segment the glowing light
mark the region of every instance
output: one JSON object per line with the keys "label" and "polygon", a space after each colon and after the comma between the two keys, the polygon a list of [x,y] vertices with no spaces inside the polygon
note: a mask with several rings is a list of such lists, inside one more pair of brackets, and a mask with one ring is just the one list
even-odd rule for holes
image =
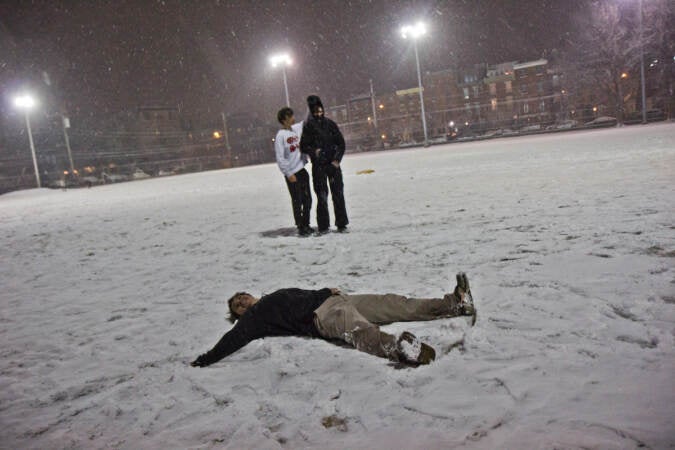
{"label": "glowing light", "polygon": [[382,134],[381,137],[381,139],[384,139],[382,140],[386,139],[386,135],[384,134]]}
{"label": "glowing light", "polygon": [[221,133],[218,131],[214,131],[213,134],[214,139],[220,139],[221,137]]}
{"label": "glowing light", "polygon": [[32,96],[28,94],[22,94],[14,98],[14,105],[19,108],[29,110],[33,108],[36,104],[36,100]]}
{"label": "glowing light", "polygon": [[401,28],[401,33],[403,38],[406,39],[409,37],[413,39],[416,39],[426,34],[426,28],[425,24],[421,22],[418,22],[414,25],[406,25]]}
{"label": "glowing light", "polygon": [[598,109],[597,106],[594,106],[593,109],[594,112],[597,112]]}
{"label": "glowing light", "polygon": [[384,109],[384,105],[382,104],[380,104],[379,107],[379,109]]}
{"label": "glowing light", "polygon": [[284,53],[285,54],[280,54],[270,57],[270,62],[272,66],[273,67],[277,67],[277,66],[282,64],[288,66],[292,65],[292,60],[288,54]]}
{"label": "glowing light", "polygon": [[621,75],[621,78],[624,79],[628,77],[628,74],[625,72],[624,71]]}

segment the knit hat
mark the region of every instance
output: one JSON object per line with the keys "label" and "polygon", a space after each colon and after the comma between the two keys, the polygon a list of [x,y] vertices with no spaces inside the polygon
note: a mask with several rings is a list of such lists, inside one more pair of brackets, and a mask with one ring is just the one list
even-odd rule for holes
{"label": "knit hat", "polygon": [[323,109],[323,105],[320,98],[316,95],[311,95],[307,97],[307,103],[310,113],[314,113],[317,108],[320,107]]}

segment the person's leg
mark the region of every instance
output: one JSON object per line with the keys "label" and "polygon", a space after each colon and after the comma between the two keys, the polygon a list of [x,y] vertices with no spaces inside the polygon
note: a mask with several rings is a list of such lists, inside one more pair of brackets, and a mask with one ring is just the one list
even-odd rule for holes
{"label": "person's leg", "polygon": [[312,180],[315,193],[317,197],[317,211],[316,209],[318,231],[322,232],[328,230],[329,226],[329,222],[328,201],[327,202],[328,192],[327,175],[324,167],[320,165],[312,165]]}
{"label": "person's leg", "polygon": [[302,169],[296,174],[298,179],[298,188],[300,192],[301,205],[302,225],[305,229],[309,229],[310,223],[310,216],[312,203],[312,199],[310,190],[309,175],[305,169]]}
{"label": "person's leg", "polygon": [[341,168],[336,168],[331,165],[328,179],[329,181],[335,217],[336,226],[340,229],[345,228],[349,222],[346,210],[346,206],[344,198],[344,188]]}
{"label": "person's leg", "polygon": [[291,183],[288,178],[284,177],[291,197],[293,214],[296,227],[300,230],[302,229],[302,224],[303,220],[302,215],[301,190],[300,192],[298,181]]}
{"label": "person's leg", "polygon": [[359,350],[376,356],[386,358],[393,361],[417,364],[427,364],[435,358],[435,352],[431,347],[418,341],[416,337],[408,332],[404,332],[398,340],[395,336],[384,332],[376,325],[366,320],[345,296],[337,295],[329,298],[316,310],[314,322],[321,336],[327,339],[339,339],[345,341]]}
{"label": "person's leg", "polygon": [[378,324],[406,321],[426,321],[463,315],[459,301],[454,294],[448,294],[443,298],[430,298],[426,299],[416,298],[410,298],[395,294],[363,294],[361,295],[345,295],[349,302],[370,322]]}

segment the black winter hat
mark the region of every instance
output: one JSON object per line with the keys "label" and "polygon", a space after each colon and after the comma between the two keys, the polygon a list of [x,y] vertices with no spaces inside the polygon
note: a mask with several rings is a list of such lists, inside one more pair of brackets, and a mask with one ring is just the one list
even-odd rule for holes
{"label": "black winter hat", "polygon": [[311,95],[307,97],[307,102],[309,109],[310,113],[314,113],[315,109],[319,107],[323,108],[323,105],[320,98],[316,95]]}

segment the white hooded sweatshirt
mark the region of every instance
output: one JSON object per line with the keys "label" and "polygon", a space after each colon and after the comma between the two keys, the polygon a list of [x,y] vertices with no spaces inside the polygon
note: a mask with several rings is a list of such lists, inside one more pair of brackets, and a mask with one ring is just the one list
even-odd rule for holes
{"label": "white hooded sweatshirt", "polygon": [[285,177],[289,177],[303,168],[307,162],[307,155],[303,155],[300,150],[300,141],[303,125],[302,121],[291,126],[291,130],[283,129],[279,130],[275,138],[275,146],[276,160],[280,170]]}

